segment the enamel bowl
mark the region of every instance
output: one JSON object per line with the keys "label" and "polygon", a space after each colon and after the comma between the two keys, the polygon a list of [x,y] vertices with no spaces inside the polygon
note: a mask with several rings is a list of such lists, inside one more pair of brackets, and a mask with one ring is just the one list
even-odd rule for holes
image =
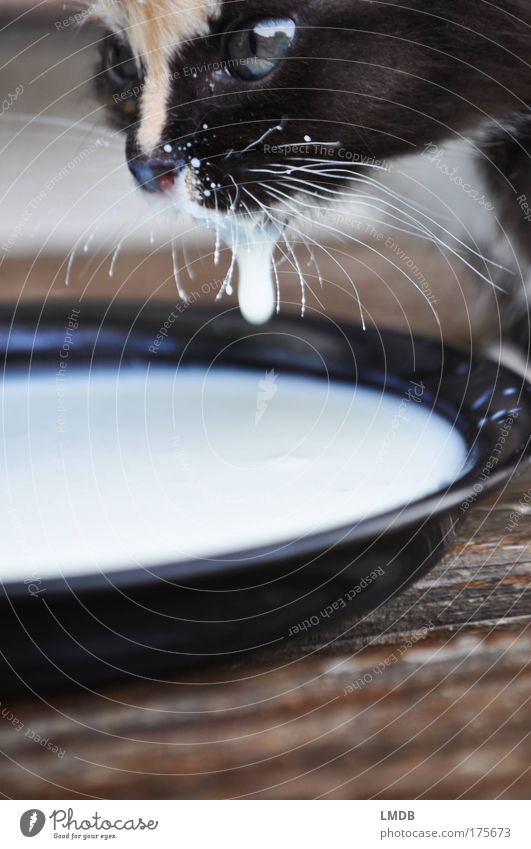
{"label": "enamel bowl", "polygon": [[472,357],[422,338],[340,324],[324,317],[279,317],[259,328],[246,325],[235,308],[222,313],[167,303],[105,305],[81,302],[5,308],[0,324],[0,353],[3,361],[2,456],[0,476],[6,495],[0,529],[0,639],[3,692],[82,686],[96,687],[118,679],[171,680],[180,670],[289,643],[342,617],[353,619],[383,603],[421,576],[443,555],[458,522],[480,497],[506,484],[528,458],[531,427],[531,389],[519,376],[481,357]]}

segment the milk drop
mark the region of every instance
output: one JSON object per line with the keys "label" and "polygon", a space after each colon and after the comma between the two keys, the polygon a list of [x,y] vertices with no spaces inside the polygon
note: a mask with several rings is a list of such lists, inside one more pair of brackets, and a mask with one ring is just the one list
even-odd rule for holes
{"label": "milk drop", "polygon": [[[276,245],[282,233],[282,225],[270,222],[259,228],[248,219],[234,214],[222,215],[192,208],[190,212],[208,228],[216,231],[216,245],[219,238],[233,251],[238,267],[238,297],[241,313],[249,323],[259,325],[268,321],[273,315],[277,300],[274,281],[273,266],[273,258]],[[231,280],[226,281],[225,291],[229,292]],[[206,198],[212,194],[207,188],[203,193]],[[215,256],[218,256],[218,247]]]}
{"label": "milk drop", "polygon": [[275,308],[276,300],[272,268],[273,254],[278,236],[278,232],[261,231],[261,241],[252,241],[244,238],[237,251],[237,258],[239,274],[238,293],[239,304],[242,315],[249,323],[257,325],[267,322],[272,316]]}

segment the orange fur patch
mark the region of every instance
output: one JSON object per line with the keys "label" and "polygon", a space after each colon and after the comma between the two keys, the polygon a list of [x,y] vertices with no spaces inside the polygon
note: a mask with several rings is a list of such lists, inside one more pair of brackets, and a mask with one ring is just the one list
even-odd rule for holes
{"label": "orange fur patch", "polygon": [[220,12],[221,0],[96,0],[91,7],[93,16],[99,19],[114,32],[123,33],[127,38],[135,55],[143,61],[146,71],[141,106],[141,115],[138,141],[145,154],[151,153],[159,143],[166,122],[167,100],[170,88],[169,63],[184,43],[194,38],[209,34],[209,18],[215,18]]}

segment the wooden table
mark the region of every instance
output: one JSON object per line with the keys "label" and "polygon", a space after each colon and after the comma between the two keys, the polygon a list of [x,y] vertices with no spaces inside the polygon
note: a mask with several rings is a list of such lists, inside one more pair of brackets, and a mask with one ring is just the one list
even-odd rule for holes
{"label": "wooden table", "polygon": [[272,651],[249,662],[205,670],[175,684],[119,686],[98,697],[88,693],[50,697],[48,703],[27,700],[2,704],[0,727],[0,792],[11,798],[436,798],[529,798],[531,784],[531,476],[529,472],[512,483],[502,495],[476,506],[459,528],[456,542],[440,565],[392,603],[359,621],[344,620],[324,631],[309,632],[303,642],[284,653]]}

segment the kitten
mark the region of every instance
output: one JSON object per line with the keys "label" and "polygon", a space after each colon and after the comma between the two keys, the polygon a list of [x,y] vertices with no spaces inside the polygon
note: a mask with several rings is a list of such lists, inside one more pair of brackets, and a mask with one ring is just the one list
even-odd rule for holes
{"label": "kitten", "polygon": [[[472,137],[489,193],[495,197],[500,229],[509,233],[525,278],[531,283],[531,4],[526,0],[282,0],[97,0],[92,10],[105,27],[97,83],[115,124],[126,131],[126,156],[131,172],[144,191],[163,193],[172,204],[199,217],[214,211],[283,222],[288,217],[307,217],[310,203],[326,203],[342,185],[350,190],[387,160],[464,136]],[[507,314],[527,340],[528,315],[523,279],[507,305]]]}

